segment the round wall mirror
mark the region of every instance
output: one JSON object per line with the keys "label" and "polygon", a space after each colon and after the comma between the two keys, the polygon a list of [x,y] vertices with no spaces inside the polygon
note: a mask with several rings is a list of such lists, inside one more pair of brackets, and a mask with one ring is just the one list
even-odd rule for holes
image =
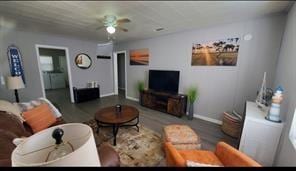
{"label": "round wall mirror", "polygon": [[87,69],[91,66],[92,62],[91,58],[86,54],[82,53],[81,53],[77,55],[75,59],[75,63],[77,66],[78,67],[82,69]]}

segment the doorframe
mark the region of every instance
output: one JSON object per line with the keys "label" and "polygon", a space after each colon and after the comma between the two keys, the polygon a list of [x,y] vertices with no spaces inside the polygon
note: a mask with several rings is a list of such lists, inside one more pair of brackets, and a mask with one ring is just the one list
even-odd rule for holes
{"label": "doorframe", "polygon": [[70,66],[70,59],[68,47],[57,46],[47,45],[35,44],[36,53],[37,57],[38,64],[38,68],[40,76],[40,79],[42,91],[43,97],[46,98],[46,96],[44,84],[42,70],[41,72],[40,59],[39,48],[56,49],[61,50],[65,50],[65,55],[67,63],[68,76],[69,82],[70,100],[73,104],[74,102],[74,95],[72,89],[73,89],[72,76]]}
{"label": "doorframe", "polygon": [[126,56],[127,52],[128,51],[125,50],[121,51],[115,51],[113,54],[113,66],[114,78],[113,82],[114,80],[114,94],[117,95],[118,95],[118,70],[117,72],[118,68],[118,63],[117,58],[118,60],[118,54],[123,53],[124,55],[125,61],[124,66],[125,64],[125,98],[127,98],[127,54]]}

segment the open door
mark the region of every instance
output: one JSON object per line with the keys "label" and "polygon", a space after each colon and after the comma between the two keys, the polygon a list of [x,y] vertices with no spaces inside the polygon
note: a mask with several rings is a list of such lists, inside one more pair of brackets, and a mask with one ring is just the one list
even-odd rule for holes
{"label": "open door", "polygon": [[117,51],[119,52],[114,52],[113,57],[114,78],[114,94],[126,98],[127,92],[127,79],[126,62],[126,51]]}

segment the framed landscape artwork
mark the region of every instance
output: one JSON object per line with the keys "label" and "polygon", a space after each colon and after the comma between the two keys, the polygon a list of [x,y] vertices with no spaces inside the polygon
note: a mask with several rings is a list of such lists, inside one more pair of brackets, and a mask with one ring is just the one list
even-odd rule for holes
{"label": "framed landscape artwork", "polygon": [[193,44],[192,51],[192,58],[191,65],[194,66],[236,66],[237,62],[238,55],[239,49],[239,38],[229,38],[225,39],[204,43],[199,43]]}
{"label": "framed landscape artwork", "polygon": [[146,48],[144,49],[130,50],[130,65],[148,65],[149,63],[149,49]]}

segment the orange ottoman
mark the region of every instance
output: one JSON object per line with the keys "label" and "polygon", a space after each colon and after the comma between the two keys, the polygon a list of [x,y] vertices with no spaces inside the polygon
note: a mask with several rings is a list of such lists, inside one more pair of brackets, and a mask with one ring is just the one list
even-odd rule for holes
{"label": "orange ottoman", "polygon": [[175,148],[179,150],[194,149],[200,149],[201,147],[200,139],[198,135],[188,126],[186,125],[181,125],[175,124],[173,125],[168,125],[164,127],[164,141],[167,142],[171,142],[174,146]]}

